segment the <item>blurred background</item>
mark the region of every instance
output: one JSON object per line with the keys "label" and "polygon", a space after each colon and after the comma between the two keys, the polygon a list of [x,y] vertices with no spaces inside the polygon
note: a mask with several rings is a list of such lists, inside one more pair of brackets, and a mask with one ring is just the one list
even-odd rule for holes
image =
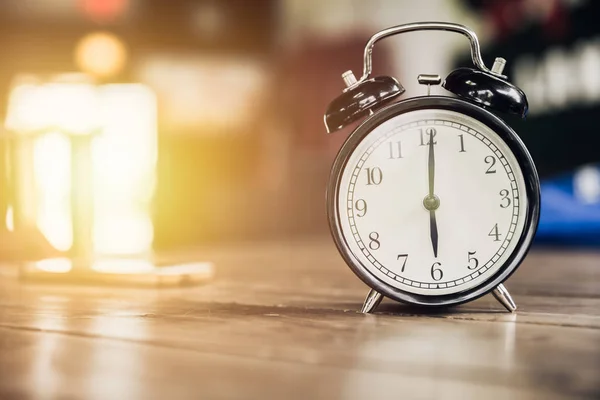
{"label": "blurred background", "polygon": [[[530,114],[526,121],[508,119],[530,149],[543,180],[543,209],[537,245],[600,245],[600,186],[598,120],[600,109],[600,2],[588,0],[326,0],[1,0],[0,5],[0,116],[2,123],[0,155],[0,258],[41,258],[77,249],[95,254],[131,256],[213,243],[327,234],[324,194],[331,163],[351,128],[326,136],[322,116],[328,104],[344,87],[340,74],[349,69],[361,72],[363,47],[372,34],[391,25],[435,19],[468,25],[478,33],[488,67],[496,56],[508,59],[505,74],[529,96]],[[399,36],[376,45],[373,73],[394,75],[408,88],[403,98],[425,94],[416,79],[421,72],[445,76],[458,65],[470,65],[467,40],[457,34],[426,32]],[[439,87],[435,93],[450,95]]]}

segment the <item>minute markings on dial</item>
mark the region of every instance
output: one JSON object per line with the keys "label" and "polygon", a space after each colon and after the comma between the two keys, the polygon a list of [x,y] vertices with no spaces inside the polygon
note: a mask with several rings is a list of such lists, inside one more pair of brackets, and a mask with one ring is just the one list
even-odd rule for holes
{"label": "minute markings on dial", "polygon": [[413,122],[397,127],[382,135],[372,143],[368,149],[361,155],[355,168],[348,189],[348,205],[353,201],[354,189],[357,183],[356,175],[361,171],[369,157],[381,144],[392,136],[402,131],[419,127],[427,128],[433,125],[442,125],[451,126],[464,132],[484,143],[494,154],[497,160],[496,167],[503,167],[510,181],[510,190],[513,200],[513,214],[511,218],[510,227],[507,232],[503,242],[496,253],[486,262],[481,262],[479,268],[467,275],[454,281],[441,282],[432,284],[428,282],[419,282],[410,280],[397,275],[383,266],[370,252],[362,241],[349,205],[348,215],[353,236],[362,252],[376,268],[393,279],[415,287],[437,288],[441,289],[461,284],[474,278],[483,273],[496,262],[508,247],[508,243],[512,238],[516,228],[516,223],[519,210],[517,185],[513,171],[504,156],[494,144],[483,135],[471,128],[457,123],[441,119]]}

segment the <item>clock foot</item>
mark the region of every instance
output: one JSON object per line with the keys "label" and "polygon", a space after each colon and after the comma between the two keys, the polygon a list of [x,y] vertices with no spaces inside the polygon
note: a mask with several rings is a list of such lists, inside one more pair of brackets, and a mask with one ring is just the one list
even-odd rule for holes
{"label": "clock foot", "polygon": [[492,293],[495,298],[511,313],[516,311],[517,307],[511,296],[502,283],[494,289]]}
{"label": "clock foot", "polygon": [[381,302],[384,296],[380,293],[372,289],[371,289],[368,294],[361,309],[361,313],[370,313],[374,311],[378,306]]}

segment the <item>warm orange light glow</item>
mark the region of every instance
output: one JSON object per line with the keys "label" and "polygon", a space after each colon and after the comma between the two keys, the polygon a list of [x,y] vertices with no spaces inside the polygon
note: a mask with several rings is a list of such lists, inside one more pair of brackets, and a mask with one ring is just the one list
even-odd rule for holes
{"label": "warm orange light glow", "polygon": [[127,50],[123,42],[116,35],[106,32],[96,32],[84,36],[78,43],[75,50],[75,59],[76,63],[81,70],[92,75],[103,77],[111,76],[120,72],[123,68],[127,59]]}
{"label": "warm orange light glow", "polygon": [[107,22],[115,19],[127,11],[129,4],[129,0],[78,0],[79,6],[86,15],[99,22]]}

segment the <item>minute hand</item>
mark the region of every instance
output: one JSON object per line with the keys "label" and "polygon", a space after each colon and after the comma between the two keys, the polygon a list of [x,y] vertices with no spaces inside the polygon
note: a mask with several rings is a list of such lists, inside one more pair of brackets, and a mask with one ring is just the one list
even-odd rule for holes
{"label": "minute hand", "polygon": [[430,234],[434,257],[437,258],[438,248],[438,232],[435,211],[437,208],[437,200],[434,193],[435,167],[434,140],[434,135],[432,131],[429,138],[428,175],[429,177],[429,204],[432,206],[429,208],[430,214]]}

